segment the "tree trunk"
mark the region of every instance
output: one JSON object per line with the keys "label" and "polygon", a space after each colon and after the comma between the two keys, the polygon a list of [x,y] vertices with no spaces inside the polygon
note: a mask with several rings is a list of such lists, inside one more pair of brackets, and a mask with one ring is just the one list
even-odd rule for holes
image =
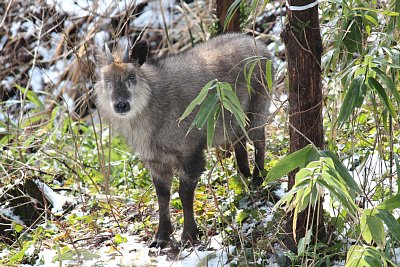
{"label": "tree trunk", "polygon": [[217,0],[216,3],[216,14],[219,21],[220,29],[224,32],[222,33],[233,32],[240,32],[239,10],[238,8],[235,13],[233,15],[229,23],[225,29],[224,30],[224,26],[229,7],[231,6],[234,1],[235,0]]}
{"label": "tree trunk", "polygon": [[[301,11],[290,10],[287,6],[287,23],[281,35],[286,47],[286,55],[288,67],[289,95],[290,150],[290,154],[306,146],[311,142],[317,147],[322,148],[323,144],[322,103],[321,76],[321,57],[323,48],[321,39],[318,12],[318,4],[317,6]],[[322,199],[317,207],[312,207],[309,212],[308,208],[298,216],[295,237],[293,234],[293,214],[288,214],[286,227],[287,235],[285,243],[291,251],[296,252],[299,239],[305,236],[306,231],[310,229],[312,224],[314,238],[320,240],[325,238],[325,233],[323,225],[323,220]],[[313,0],[288,0],[290,6],[304,6],[315,1]],[[291,189],[295,182],[295,172],[292,172],[289,176],[288,188]]]}

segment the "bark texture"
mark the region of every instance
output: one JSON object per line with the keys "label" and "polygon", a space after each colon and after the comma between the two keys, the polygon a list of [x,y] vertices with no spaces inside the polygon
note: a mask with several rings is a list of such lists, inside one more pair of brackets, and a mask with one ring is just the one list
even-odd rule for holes
{"label": "bark texture", "polygon": [[[321,56],[323,51],[318,15],[318,5],[314,7],[303,11],[292,11],[287,8],[287,23],[281,35],[286,47],[286,53],[288,68],[289,96],[290,147],[290,152],[292,153],[306,146],[311,142],[319,148],[323,148],[322,100],[321,79]],[[287,237],[285,242],[289,249],[295,252],[297,249],[297,243],[299,239],[305,236],[305,231],[313,225],[314,237],[320,238],[324,238],[322,210],[322,201],[320,201],[320,205],[311,209],[311,215],[307,209],[298,216],[296,233],[294,237],[292,228],[293,220],[292,214],[288,214],[287,227]],[[313,0],[288,0],[290,6],[304,6],[315,1]],[[295,182],[295,171],[289,175],[289,182],[288,189],[292,188]]]}

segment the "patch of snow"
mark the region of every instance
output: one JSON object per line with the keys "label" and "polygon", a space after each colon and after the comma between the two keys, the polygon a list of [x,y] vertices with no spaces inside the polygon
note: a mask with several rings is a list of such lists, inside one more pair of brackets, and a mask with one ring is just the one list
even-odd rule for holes
{"label": "patch of snow", "polygon": [[43,72],[40,68],[36,67],[35,66],[32,70],[31,68],[31,75],[30,73],[31,79],[31,84],[30,84],[33,91],[37,92],[42,91],[43,87]]}
{"label": "patch of snow", "polygon": [[21,21],[17,21],[19,22],[14,22],[12,23],[10,28],[11,36],[12,37],[16,37],[17,34],[21,26]]}
{"label": "patch of snow", "polygon": [[0,258],[2,258],[8,256],[10,252],[8,249],[2,249],[4,250],[0,251]]}
{"label": "patch of snow", "polygon": [[74,99],[69,96],[68,93],[63,93],[63,98],[64,102],[67,106],[69,111],[74,110],[75,104],[75,103]]}
{"label": "patch of snow", "polygon": [[396,247],[398,248],[394,248],[394,255],[392,259],[392,261],[395,261],[393,262],[398,263],[400,259],[400,247]]}
{"label": "patch of snow", "polygon": [[333,265],[331,266],[334,267],[344,267],[345,265],[345,260],[341,260],[343,261],[334,261]]}
{"label": "patch of snow", "polygon": [[11,89],[13,86],[15,82],[15,77],[11,76],[7,76],[5,80],[4,78],[0,83],[3,88],[7,89]]}
{"label": "patch of snow", "polygon": [[168,10],[172,10],[174,5],[174,0],[163,0],[161,7],[158,1],[153,1],[148,3],[141,14],[133,21],[133,26],[138,28],[142,28],[150,26],[155,27],[164,28],[164,20],[162,16],[162,11],[164,14],[166,26],[171,26],[173,19],[173,14]]}
{"label": "patch of snow", "polygon": [[90,4],[88,0],[46,0],[46,3],[50,5],[54,5],[57,11],[60,12],[65,12],[71,15],[80,16],[82,16],[87,15],[88,11],[90,8]]}
{"label": "patch of snow", "polygon": [[106,41],[107,42],[110,38],[110,34],[108,32],[104,31],[100,31],[95,34],[94,39],[95,44],[99,47],[103,47]]}
{"label": "patch of snow", "polygon": [[30,36],[31,36],[35,34],[37,32],[36,27],[32,21],[29,20],[24,22],[21,24],[21,28],[25,31],[24,37],[26,41]]}
{"label": "patch of snow", "polygon": [[[112,16],[127,10],[127,7],[133,4],[137,5],[144,2],[146,0],[121,0],[117,1],[113,0],[101,0],[97,1],[98,7],[94,6],[92,1],[84,0],[46,0],[47,5],[55,6],[57,12],[63,12],[67,13],[72,16],[86,16],[95,13],[102,15]],[[154,2],[158,4],[158,0]],[[167,0],[162,2],[168,2]]]}
{"label": "patch of snow", "polygon": [[42,46],[38,46],[37,49],[38,55],[40,55],[44,61],[50,61],[52,58],[52,56],[54,52],[52,49],[46,48]]}
{"label": "patch of snow", "polygon": [[288,183],[286,182],[282,182],[280,185],[279,189],[275,190],[274,193],[278,198],[282,198],[286,193],[288,187]]}
{"label": "patch of snow", "polygon": [[54,192],[51,188],[44,183],[39,180],[34,180],[37,185],[42,191],[46,198],[52,205],[52,213],[56,214],[56,215],[63,212],[63,206],[68,203],[76,203],[75,199],[71,197],[62,195]]}
{"label": "patch of snow", "polygon": [[[228,253],[234,252],[235,246],[223,247],[220,237],[216,236],[211,239],[210,247],[205,250],[199,250],[198,248],[182,250],[178,255],[178,259],[171,261],[167,259],[167,255],[156,255],[160,250],[148,247],[135,236],[129,235],[122,235],[128,241],[118,245],[118,253],[114,253],[109,246],[103,246],[95,251],[90,252],[99,256],[99,258],[91,260],[86,260],[78,266],[84,267],[89,266],[94,266],[97,264],[101,264],[112,267],[123,266],[155,266],[186,267],[199,266],[218,267],[229,266],[228,261]],[[52,260],[57,258],[57,254],[56,250],[46,249],[40,252],[37,262],[34,266],[41,267],[54,267],[59,266],[59,262]],[[63,260],[63,264],[74,266],[78,263],[71,261]]]}
{"label": "patch of snow", "polygon": [[4,46],[8,39],[8,36],[7,35],[3,35],[0,39],[0,52],[4,47]]}
{"label": "patch of snow", "polygon": [[15,215],[11,208],[2,208],[4,207],[0,208],[0,215],[2,215],[7,218],[8,218],[13,221],[21,225],[25,225],[25,224],[21,218],[19,216]]}
{"label": "patch of snow", "polygon": [[58,83],[59,79],[59,78],[61,74],[60,70],[57,67],[57,65],[53,65],[48,69],[46,70],[43,76],[44,76],[44,83],[47,84],[54,84]]}

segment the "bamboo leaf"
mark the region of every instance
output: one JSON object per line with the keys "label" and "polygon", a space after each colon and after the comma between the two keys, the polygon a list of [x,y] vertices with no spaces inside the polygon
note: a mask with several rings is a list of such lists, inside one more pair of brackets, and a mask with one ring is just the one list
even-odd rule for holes
{"label": "bamboo leaf", "polygon": [[209,90],[213,89],[216,85],[214,84],[218,81],[214,80],[211,80],[213,81],[210,81],[204,86],[200,92],[192,102],[191,102],[182,115],[179,119],[179,122],[186,118],[194,109],[197,105],[199,105],[203,102],[207,95]]}
{"label": "bamboo leaf", "polygon": [[200,109],[196,115],[186,134],[188,134],[194,127],[195,126],[199,129],[201,129],[207,121],[208,117],[212,111],[218,100],[218,95],[215,93],[207,96],[205,100],[203,102],[200,108]]}
{"label": "bamboo leaf", "polygon": [[271,169],[268,173],[266,179],[268,183],[275,181],[280,178],[289,173],[297,168],[305,167],[309,161],[310,155],[313,154],[318,153],[312,144],[305,147],[289,155],[282,159],[273,167]]}
{"label": "bamboo leaf", "polygon": [[207,145],[209,149],[212,145],[213,140],[215,131],[215,127],[219,116],[220,110],[220,105],[215,105],[214,109],[212,113],[208,118],[207,123]]}
{"label": "bamboo leaf", "polygon": [[394,154],[394,157],[396,166],[397,182],[397,192],[399,192],[400,190],[400,169],[399,158],[397,154]]}
{"label": "bamboo leaf", "polygon": [[400,194],[397,194],[387,199],[381,203],[375,208],[380,209],[381,209],[389,211],[392,211],[393,209],[400,208]]}
{"label": "bamboo leaf", "polygon": [[267,60],[266,65],[266,69],[265,76],[267,83],[269,91],[273,90],[272,89],[273,81],[273,69],[272,62],[271,60]]}
{"label": "bamboo leaf", "polygon": [[361,234],[367,243],[371,244],[372,242],[373,241],[380,246],[381,249],[384,249],[385,245],[385,235],[383,221],[379,218],[376,215],[376,211],[374,211],[370,209],[367,209],[363,211],[360,221]]}
{"label": "bamboo leaf", "polygon": [[338,119],[339,127],[343,126],[354,110],[357,107],[361,106],[362,103],[364,99],[365,94],[365,90],[362,86],[364,82],[364,75],[359,75],[351,82],[349,88],[347,89],[345,97],[341,107]]}
{"label": "bamboo leaf", "polygon": [[45,106],[39,98],[36,92],[32,91],[20,86],[21,85],[15,84],[15,86],[18,90],[22,91],[23,94],[26,94],[26,96],[33,104],[41,109],[44,109],[45,107]]}
{"label": "bamboo leaf", "polygon": [[393,16],[395,17],[399,16],[399,14],[398,12],[390,11],[392,10],[377,9],[366,7],[354,7],[353,10],[361,10],[374,12],[379,13],[383,15],[389,16]]}
{"label": "bamboo leaf", "polygon": [[371,87],[375,89],[379,96],[382,101],[386,107],[387,111],[395,118],[397,117],[396,112],[393,105],[381,84],[374,78],[373,77],[369,77],[368,79],[368,83]]}
{"label": "bamboo leaf", "polygon": [[247,87],[250,95],[251,91],[251,81],[255,66],[256,66],[257,62],[258,62],[260,61],[255,60],[250,63],[250,67],[246,77],[245,76]]}
{"label": "bamboo leaf", "polygon": [[331,158],[333,162],[335,170],[337,171],[348,187],[354,191],[355,193],[362,194],[362,191],[354,179],[350,174],[346,167],[344,166],[336,154],[328,150],[324,150],[319,153],[323,156]]}
{"label": "bamboo leaf", "polygon": [[212,94],[208,95],[202,104],[199,111],[196,116],[194,120],[195,123],[197,128],[200,129],[203,127],[211,113],[212,113],[214,107],[218,101],[218,95],[214,93],[215,94]]}
{"label": "bamboo leaf", "polygon": [[376,210],[378,211],[379,216],[385,223],[388,228],[388,232],[398,241],[396,242],[400,242],[400,224],[390,212],[386,210],[380,209]]}
{"label": "bamboo leaf", "polygon": [[234,92],[230,84],[228,83],[221,83],[221,92],[223,93],[223,97],[227,99],[231,104],[235,105],[235,106],[238,110],[242,110],[242,108],[239,100],[237,96]]}
{"label": "bamboo leaf", "polygon": [[396,86],[395,84],[389,76],[380,69],[376,67],[374,67],[370,69],[372,69],[380,79],[392,93],[396,100],[399,105],[400,103],[400,95],[396,88]]}
{"label": "bamboo leaf", "polygon": [[224,28],[225,30],[228,26],[234,15],[238,10],[240,6],[241,0],[235,0],[228,9],[226,17],[224,23]]}
{"label": "bamboo leaf", "polygon": [[343,43],[346,47],[349,52],[349,53],[353,53],[357,52],[361,54],[362,54],[363,47],[362,44],[363,44],[362,29],[363,27],[362,18],[355,14],[348,18],[346,30],[344,36]]}

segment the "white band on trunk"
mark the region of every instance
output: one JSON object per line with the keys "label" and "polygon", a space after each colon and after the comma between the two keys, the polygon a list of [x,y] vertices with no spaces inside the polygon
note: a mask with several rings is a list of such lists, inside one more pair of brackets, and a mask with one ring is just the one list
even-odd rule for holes
{"label": "white band on trunk", "polygon": [[316,0],[312,3],[308,4],[304,6],[290,6],[288,2],[288,0],[286,0],[286,6],[292,11],[302,11],[312,8],[318,4],[319,2],[319,0]]}

